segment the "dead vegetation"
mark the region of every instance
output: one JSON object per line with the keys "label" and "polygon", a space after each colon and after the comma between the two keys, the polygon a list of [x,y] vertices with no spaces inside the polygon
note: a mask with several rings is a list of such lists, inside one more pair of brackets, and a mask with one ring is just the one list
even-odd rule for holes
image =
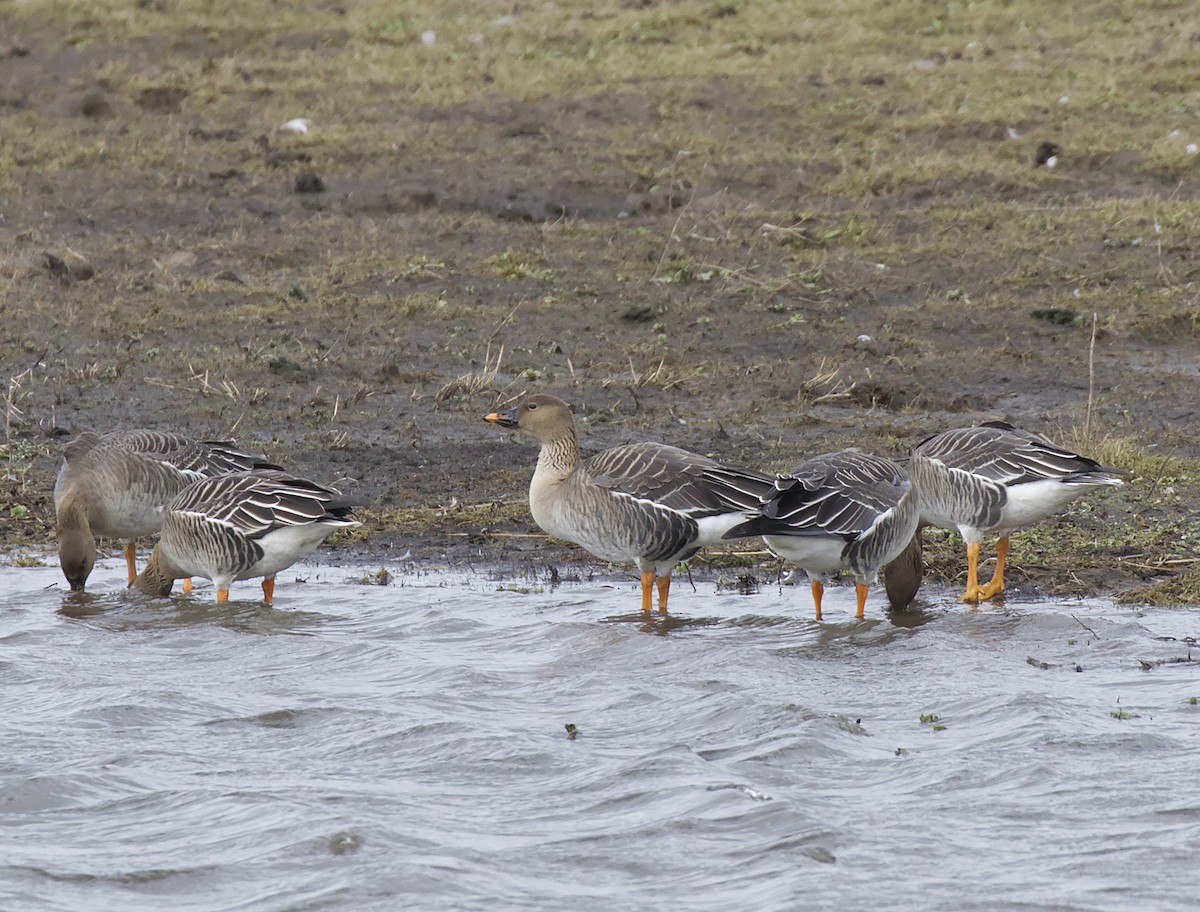
{"label": "dead vegetation", "polygon": [[[6,202],[0,252],[0,363],[6,365],[6,439],[44,451],[55,428],[168,425],[209,433],[233,426],[317,475],[351,475],[372,495],[438,503],[448,489],[477,504],[508,492],[529,454],[476,425],[485,408],[534,388],[565,395],[596,418],[595,445],[648,436],[770,468],[787,468],[812,451],[853,444],[897,453],[949,424],[1002,416],[1133,471],[1135,480],[1055,556],[1037,556],[1037,580],[1062,579],[1077,562],[1143,553],[1145,566],[1172,559],[1197,526],[1196,341],[1200,341],[1199,156],[1192,30],[1179,3],[1080,4],[1048,16],[1044,4],[794,3],[611,3],[504,8],[466,3],[290,4],[49,0],[0,10],[0,29],[29,52],[8,58],[0,99],[0,190]],[[1129,566],[1096,587],[1143,585],[1151,572]],[[33,454],[25,475],[49,485],[53,460]],[[1061,147],[1054,167],[1035,166],[1035,151],[1048,141]],[[298,193],[301,171],[313,171],[324,191]],[[422,513],[429,536],[445,529],[437,515]],[[280,129],[297,117],[310,121],[304,134]]]}

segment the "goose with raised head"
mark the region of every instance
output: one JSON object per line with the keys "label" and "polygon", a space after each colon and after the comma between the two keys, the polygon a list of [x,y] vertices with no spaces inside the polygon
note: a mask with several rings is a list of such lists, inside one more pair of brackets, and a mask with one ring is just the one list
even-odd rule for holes
{"label": "goose with raised head", "polygon": [[136,539],[159,531],[167,503],[184,488],[201,478],[257,468],[278,468],[260,455],[242,452],[227,441],[199,441],[179,434],[149,430],[135,430],[99,435],[90,431],[82,433],[65,447],[64,460],[53,488],[60,564],[71,589],[82,592],[96,560],[96,535],[125,541],[124,551],[130,583],[136,576]]}
{"label": "goose with raised head", "polygon": [[[916,491],[902,468],[890,460],[853,449],[848,449],[807,459],[791,473],[777,476],[772,490],[762,504],[760,514],[727,530],[726,538],[761,535],[770,550],[806,572],[810,580],[816,619],[821,621],[824,584],[831,574],[849,570],[855,582],[857,602],[856,618],[863,618],[869,586],[877,580],[880,569],[911,549],[919,517]],[[918,541],[914,558],[895,564],[888,589],[893,604],[903,596],[905,608],[919,585],[921,564]]]}
{"label": "goose with raised head", "polygon": [[652,609],[652,587],[657,586],[659,611],[666,613],[672,569],[705,546],[720,544],[727,530],[751,517],[773,483],[770,477],[754,471],[724,466],[713,459],[665,444],[635,443],[616,447],[583,459],[573,414],[568,404],[551,395],[531,395],[514,408],[485,415],[486,421],[530,435],[541,447],[529,491],[530,510],[536,524],[550,536],[577,544],[602,560],[636,564],[640,572],[643,612]]}
{"label": "goose with raised head", "polygon": [[129,584],[152,596],[168,595],[175,579],[194,575],[214,581],[217,602],[227,602],[231,582],[262,576],[264,601],[272,604],[275,575],[311,553],[333,532],[361,525],[351,514],[356,502],[335,490],[280,471],[256,471],[206,478],[181,491],[169,504],[158,540],[143,571]]}
{"label": "goose with raised head", "polygon": [[[918,491],[923,523],[958,532],[967,544],[968,574],[966,589],[959,601],[975,603],[996,597],[1004,590],[1004,575],[1011,533],[1030,526],[1062,511],[1071,501],[1095,489],[1122,485],[1125,473],[1057,445],[1042,436],[1021,430],[1005,422],[993,421],[974,427],[955,429],[928,437],[913,449],[908,471]],[[990,582],[980,585],[978,578],[979,547],[985,535],[998,534],[996,566]]]}

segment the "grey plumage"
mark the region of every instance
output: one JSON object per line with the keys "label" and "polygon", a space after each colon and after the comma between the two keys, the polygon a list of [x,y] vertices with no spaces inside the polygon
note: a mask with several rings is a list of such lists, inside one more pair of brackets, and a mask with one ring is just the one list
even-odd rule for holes
{"label": "grey plumage", "polygon": [[85,431],[64,448],[64,461],[55,483],[54,498],[58,523],[60,562],[73,589],[82,589],[96,557],[93,536],[106,536],[129,542],[126,551],[131,580],[134,574],[132,540],[159,531],[166,503],[186,486],[203,477],[256,468],[278,468],[261,456],[236,450],[229,441],[200,441],[175,433],[146,430],[135,430],[101,435]]}
{"label": "grey plumage", "polygon": [[[1092,487],[1121,485],[1123,472],[1056,445],[1043,437],[995,420],[975,427],[956,429],[931,436],[914,448],[908,470],[920,490],[923,522],[960,531],[969,540],[979,534],[1018,528],[1029,523],[1029,514],[1038,514],[1032,521],[1047,517]],[[1040,481],[1052,484],[1034,487]]]}
{"label": "grey plumage", "polygon": [[[726,538],[760,534],[772,550],[802,568],[817,585],[832,572],[850,570],[859,589],[859,617],[867,587],[876,580],[880,568],[900,555],[913,539],[919,516],[917,497],[904,470],[890,460],[852,449],[817,456],[802,463],[793,473],[776,477],[772,494],[762,503],[759,515],[727,530]],[[814,595],[819,619],[821,587],[814,585]]]}
{"label": "grey plumage", "polygon": [[[929,437],[914,448],[909,465],[910,475],[920,494],[922,523],[960,532],[968,547],[968,583],[962,601],[978,602],[1002,592],[1009,533],[1034,524],[1065,509],[1072,500],[1097,487],[1122,485],[1123,472],[1059,446],[1039,435],[1020,430],[1004,422],[988,422],[978,427],[955,429]],[[985,534],[1000,534],[995,572],[990,583],[980,586],[976,577],[979,546]]]}
{"label": "grey plumage", "polygon": [[659,608],[664,611],[673,567],[707,545],[720,543],[725,530],[748,517],[773,485],[769,475],[725,466],[707,457],[660,443],[639,443],[616,447],[584,460],[581,455],[573,417],[567,404],[552,396],[534,395],[515,408],[485,416],[488,421],[529,434],[542,445],[530,487],[530,510],[537,525],[553,537],[578,544],[604,560],[636,563],[642,574],[643,609],[650,610],[650,584],[658,577]]}
{"label": "grey plumage", "polygon": [[[202,480],[181,491],[170,503],[149,565],[134,583],[144,591],[157,595],[167,594],[174,579],[186,575],[212,579],[222,602],[232,581],[261,576],[272,580],[275,574],[311,552],[334,531],[359,525],[351,513],[356,502],[334,490],[278,470],[230,474]],[[270,585],[263,588],[270,602]]]}

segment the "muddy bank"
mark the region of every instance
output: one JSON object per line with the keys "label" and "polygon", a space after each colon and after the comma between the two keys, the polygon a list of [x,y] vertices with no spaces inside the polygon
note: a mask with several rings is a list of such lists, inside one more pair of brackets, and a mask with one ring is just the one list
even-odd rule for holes
{"label": "muddy bank", "polygon": [[[998,57],[936,58],[929,84],[915,84],[908,50],[891,48],[863,73],[786,62],[796,96],[780,95],[779,72],[754,66],[712,72],[699,59],[746,11],[664,26],[662,54],[682,54],[685,33],[699,55],[690,76],[550,82],[536,92],[505,66],[439,58],[431,71],[474,88],[455,98],[421,82],[412,104],[395,104],[414,45],[381,46],[375,33],[324,8],[288,41],[203,35],[186,12],[174,37],[74,38],[105,25],[72,20],[64,35],[31,12],[5,14],[22,38],[8,49],[0,117],[6,134],[0,349],[8,380],[6,509],[0,517],[0,543],[51,542],[50,491],[61,444],[83,428],[168,427],[203,437],[232,436],[302,473],[351,488],[371,502],[363,537],[337,546],[349,560],[381,563],[410,551],[415,560],[593,573],[594,560],[536,535],[523,502],[535,451],[482,422],[481,415],[530,391],[555,392],[577,407],[588,450],[652,438],[766,470],[785,470],[812,453],[852,445],[899,457],[930,432],[997,417],[1082,447],[1134,471],[1133,483],[1013,542],[1013,581],[1056,592],[1126,591],[1168,580],[1185,602],[1200,530],[1196,509],[1196,433],[1195,182],[1159,146],[1126,155],[1118,131],[1108,148],[1065,143],[1057,168],[1033,167],[1033,150],[1056,130],[1055,115],[1012,115],[1014,141],[1003,126],[1019,98],[1000,95],[998,118],[910,114],[907,99],[940,97],[942,77],[1004,82]],[[568,56],[605,46],[587,21],[570,21],[527,40]],[[401,68],[323,96],[313,81],[345,79],[351,55]],[[934,579],[962,573],[958,543],[935,536],[927,553]],[[309,134],[279,130],[297,111],[313,115]],[[756,556],[716,559],[775,573]],[[550,81],[553,56],[530,65]],[[1136,129],[1136,115],[1123,110],[1119,129]],[[1076,132],[1106,115],[1090,108]],[[698,561],[694,573],[728,573]]]}

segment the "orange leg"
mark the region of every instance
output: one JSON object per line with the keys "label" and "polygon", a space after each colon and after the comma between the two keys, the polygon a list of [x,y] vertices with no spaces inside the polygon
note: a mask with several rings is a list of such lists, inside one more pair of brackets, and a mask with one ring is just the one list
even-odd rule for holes
{"label": "orange leg", "polygon": [[124,547],[124,556],[127,562],[128,582],[131,585],[137,576],[136,563],[136,545],[130,541]]}
{"label": "orange leg", "polygon": [[652,589],[655,578],[655,571],[646,571],[641,574],[642,611],[648,613],[652,610]]}
{"label": "orange leg", "polygon": [[275,583],[275,578],[272,576],[263,578],[262,587],[264,599],[266,605],[271,605],[272,601]]}
{"label": "orange leg", "polygon": [[218,589],[216,593],[216,599],[217,603],[226,603],[229,599],[229,589]]}
{"label": "orange leg", "polygon": [[657,578],[658,601],[659,611],[662,615],[667,613],[667,605],[671,580],[670,574]]}
{"label": "orange leg", "polygon": [[967,545],[968,569],[968,574],[966,590],[959,600],[963,602],[977,603],[981,597],[977,574],[980,545],[976,543]]}
{"label": "orange leg", "polygon": [[815,619],[818,621],[822,620],[822,603],[824,588],[820,581],[813,579],[811,583],[812,594],[815,606]]}
{"label": "orange leg", "polygon": [[997,545],[997,551],[996,566],[991,581],[980,589],[980,600],[991,599],[1003,592],[1004,588],[1004,574],[1007,555],[1009,548],[1009,536],[1005,535],[999,539]]}
{"label": "orange leg", "polygon": [[868,587],[866,584],[856,583],[857,608],[856,615],[856,619],[863,619],[866,600],[868,592]]}
{"label": "orange leg", "polygon": [[184,593],[190,593],[192,589],[191,577],[185,577],[182,584],[182,589]]}

